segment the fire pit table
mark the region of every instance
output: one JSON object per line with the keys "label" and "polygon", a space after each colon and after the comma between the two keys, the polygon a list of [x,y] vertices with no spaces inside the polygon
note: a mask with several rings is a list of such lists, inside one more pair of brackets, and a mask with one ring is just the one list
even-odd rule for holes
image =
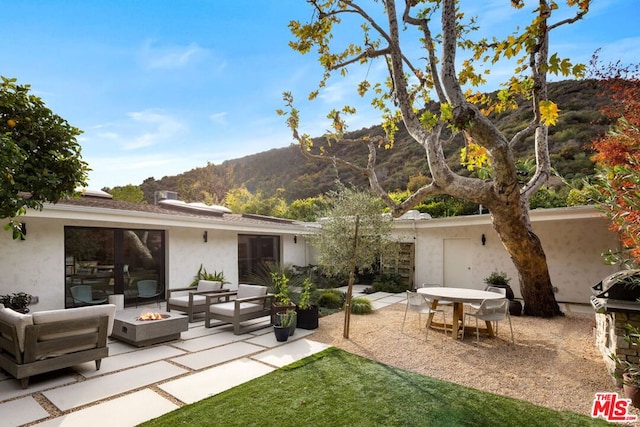
{"label": "fire pit table", "polygon": [[139,347],[147,346],[163,342],[179,339],[181,332],[188,330],[188,317],[180,315],[163,312],[136,314],[132,312],[121,311],[116,313],[114,320],[113,331],[111,336],[116,339],[133,345]]}

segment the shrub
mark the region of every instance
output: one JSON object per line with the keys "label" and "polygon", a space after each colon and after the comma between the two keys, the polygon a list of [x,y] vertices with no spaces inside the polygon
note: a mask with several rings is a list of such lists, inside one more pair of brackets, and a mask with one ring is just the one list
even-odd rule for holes
{"label": "shrub", "polygon": [[369,314],[373,312],[373,308],[370,300],[364,297],[355,297],[351,299],[351,314]]}
{"label": "shrub", "polygon": [[382,274],[378,280],[372,284],[373,291],[378,292],[402,293],[409,289],[408,284],[402,283],[401,278],[398,274]]}
{"label": "shrub", "polygon": [[345,297],[344,293],[336,290],[326,290],[322,291],[318,300],[318,306],[333,309],[338,309],[342,307],[344,303]]}

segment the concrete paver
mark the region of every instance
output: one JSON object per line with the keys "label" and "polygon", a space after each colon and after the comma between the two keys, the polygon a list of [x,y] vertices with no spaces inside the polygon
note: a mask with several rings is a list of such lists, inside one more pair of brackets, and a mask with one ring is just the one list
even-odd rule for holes
{"label": "concrete paver", "polygon": [[43,392],[43,395],[62,411],[78,407],[108,398],[174,377],[189,372],[167,362],[161,361],[115,373],[91,379],[64,387]]}
{"label": "concrete paver", "polygon": [[253,336],[251,335],[235,335],[231,332],[219,332],[208,335],[183,341],[174,342],[172,345],[181,349],[191,352],[195,352],[220,346],[243,340]]}
{"label": "concrete paver", "polygon": [[15,426],[30,423],[48,417],[49,415],[47,411],[43,409],[33,397],[27,396],[5,403],[7,404],[0,405],[0,424],[4,426]]}
{"label": "concrete paver", "polygon": [[275,368],[253,360],[244,358],[213,367],[197,373],[162,384],[158,387],[185,403],[192,403],[219,393],[243,383],[266,374],[276,369]]}
{"label": "concrete paver", "polygon": [[252,359],[277,367],[281,367],[289,364],[308,356],[329,348],[330,346],[325,344],[316,342],[306,339],[300,339],[292,342],[285,346],[276,347],[253,356]]}
{"label": "concrete paver", "polygon": [[121,397],[49,420],[36,424],[40,427],[64,426],[119,427],[129,427],[160,416],[178,408],[178,406],[151,390],[146,389]]}
{"label": "concrete paver", "polygon": [[230,344],[178,357],[171,359],[175,363],[182,365],[194,370],[198,370],[202,369],[246,356],[260,351],[265,348],[244,342],[236,342]]}
{"label": "concrete paver", "polygon": [[95,370],[95,362],[88,362],[78,365],[74,368],[77,372],[87,378],[103,375],[107,373],[113,372],[127,368],[138,366],[184,354],[185,351],[166,345],[160,345],[155,347],[151,347],[126,353],[123,353],[103,359],[100,370]]}
{"label": "concrete paver", "polygon": [[0,402],[21,396],[24,396],[32,394],[36,392],[57,387],[67,384],[74,384],[77,382],[74,376],[74,371],[69,369],[46,375],[37,376],[31,378],[27,389],[22,389],[19,381],[9,378],[3,381],[0,381]]}

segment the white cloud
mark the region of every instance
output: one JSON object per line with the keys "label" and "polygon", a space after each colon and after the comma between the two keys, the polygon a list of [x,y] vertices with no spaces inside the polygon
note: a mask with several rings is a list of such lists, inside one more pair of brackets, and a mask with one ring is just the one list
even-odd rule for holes
{"label": "white cloud", "polygon": [[203,59],[209,55],[209,51],[201,47],[196,43],[192,43],[186,46],[170,45],[172,46],[156,46],[153,41],[149,40],[142,46],[141,57],[146,67],[153,69],[173,69],[182,68],[199,61]]}
{"label": "white cloud", "polygon": [[620,60],[623,65],[634,63],[637,63],[637,58],[640,57],[640,37],[633,37],[631,38],[623,38],[611,43],[603,44],[599,54],[599,59],[604,63],[612,63]]}
{"label": "white cloud", "polygon": [[224,125],[228,124],[226,119],[229,113],[225,112],[219,112],[217,113],[213,113],[209,115],[210,120],[217,124]]}
{"label": "white cloud", "polygon": [[147,110],[140,112],[133,112],[128,114],[129,118],[133,120],[134,134],[138,135],[131,138],[126,142],[123,142],[123,149],[130,150],[152,146],[170,139],[184,129],[184,125],[172,115]]}
{"label": "white cloud", "polygon": [[89,188],[96,189],[107,187],[123,186],[128,184],[139,185],[147,178],[152,177],[159,179],[167,175],[175,175],[195,167],[191,162],[172,153],[156,153],[158,154],[103,156],[91,156],[83,158],[92,170],[89,174]]}
{"label": "white cloud", "polygon": [[113,140],[117,140],[119,139],[119,135],[115,132],[100,132],[96,134],[99,137],[105,139]]}

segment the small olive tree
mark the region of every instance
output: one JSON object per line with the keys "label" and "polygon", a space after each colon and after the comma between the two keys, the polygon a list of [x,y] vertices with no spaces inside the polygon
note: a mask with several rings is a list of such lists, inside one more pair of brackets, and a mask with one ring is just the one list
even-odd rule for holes
{"label": "small olive tree", "polygon": [[73,194],[77,186],[86,186],[88,168],[86,163],[81,160],[81,148],[76,139],[82,132],[48,109],[40,98],[29,94],[30,85],[16,85],[16,79],[1,77],[0,86],[0,218],[10,218],[9,223],[5,225],[5,230],[13,230],[14,239],[22,236],[21,225],[15,218],[25,213],[27,208],[42,209],[44,202],[56,202],[66,196]]}
{"label": "small olive tree", "polygon": [[392,219],[391,215],[382,215],[383,204],[381,200],[370,193],[351,188],[338,183],[338,190],[328,193],[329,207],[320,221],[322,228],[308,239],[318,252],[318,262],[329,274],[341,274],[349,276],[348,288],[345,305],[344,337],[349,339],[349,329],[351,309],[351,302],[355,269],[363,267],[369,267],[378,260],[384,257],[395,248],[391,241]]}

